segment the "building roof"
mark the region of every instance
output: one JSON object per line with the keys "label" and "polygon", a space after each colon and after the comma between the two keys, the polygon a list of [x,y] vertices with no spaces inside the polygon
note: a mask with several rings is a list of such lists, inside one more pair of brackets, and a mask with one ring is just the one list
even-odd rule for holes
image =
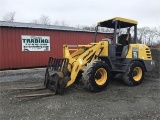
{"label": "building roof", "polygon": [[115,23],[112,21],[118,21],[118,26],[120,26],[120,28],[130,27],[138,24],[138,22],[134,20],[129,19],[120,17],[114,17],[114,18],[107,20],[99,22],[98,25],[100,25],[102,27],[114,28],[115,27]]}
{"label": "building roof", "polygon": [[84,31],[84,30],[77,28],[65,26],[51,25],[36,24],[34,23],[28,23],[14,22],[0,21],[0,26],[9,27],[25,28],[30,28],[43,29],[58,30],[73,31]]}

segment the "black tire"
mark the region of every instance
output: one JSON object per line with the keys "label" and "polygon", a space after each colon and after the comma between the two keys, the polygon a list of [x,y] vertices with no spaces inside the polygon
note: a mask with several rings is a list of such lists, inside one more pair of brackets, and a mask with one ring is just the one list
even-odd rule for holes
{"label": "black tire", "polygon": [[74,83],[77,84],[79,84],[81,82],[82,78],[82,71],[78,71],[80,72],[78,73]]}
{"label": "black tire", "polygon": [[137,61],[134,61],[130,63],[127,70],[126,71],[122,76],[123,80],[123,82],[127,85],[131,86],[135,86],[141,84],[144,79],[144,65],[141,63]]}
{"label": "black tire", "polygon": [[116,73],[111,73],[111,80],[114,80],[116,75]]}
{"label": "black tire", "polygon": [[111,76],[110,69],[107,64],[102,62],[103,61],[94,61],[92,62],[88,64],[87,63],[86,69],[85,69],[82,77],[82,81],[85,87],[86,88],[93,92],[99,92],[105,89],[107,86]]}

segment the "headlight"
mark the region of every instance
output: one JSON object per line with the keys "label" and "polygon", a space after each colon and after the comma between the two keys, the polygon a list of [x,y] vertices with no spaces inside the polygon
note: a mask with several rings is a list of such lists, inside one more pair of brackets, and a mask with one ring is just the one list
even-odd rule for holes
{"label": "headlight", "polygon": [[153,66],[155,66],[155,61],[153,59],[151,62],[152,67]]}
{"label": "headlight", "polygon": [[153,63],[155,62],[151,61],[151,65],[155,64]]}

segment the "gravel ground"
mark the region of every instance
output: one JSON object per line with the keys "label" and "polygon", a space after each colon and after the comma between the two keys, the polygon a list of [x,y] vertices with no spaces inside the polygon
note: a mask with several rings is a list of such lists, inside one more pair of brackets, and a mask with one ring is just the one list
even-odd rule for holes
{"label": "gravel ground", "polygon": [[[24,87],[37,85],[41,85],[43,82],[45,69],[30,69],[28,70],[1,71],[0,74],[1,75],[0,82],[0,120],[59,120],[63,119],[68,120],[68,119],[75,120],[85,120],[83,119],[92,120],[104,120],[108,119],[115,120],[131,120],[129,119],[138,120],[136,119],[145,120],[160,120],[160,79],[146,78],[144,82],[140,85],[135,87],[129,87],[124,85],[119,78],[116,78],[113,82],[112,80],[106,90],[99,93],[92,93],[84,89],[78,84],[70,86],[72,87],[67,88],[64,95],[58,95],[46,97],[30,98],[17,99],[13,97],[15,96],[23,94],[30,92],[36,92],[34,91],[20,91],[12,90],[9,88],[20,87]],[[38,92],[50,92],[47,90],[43,91]]]}

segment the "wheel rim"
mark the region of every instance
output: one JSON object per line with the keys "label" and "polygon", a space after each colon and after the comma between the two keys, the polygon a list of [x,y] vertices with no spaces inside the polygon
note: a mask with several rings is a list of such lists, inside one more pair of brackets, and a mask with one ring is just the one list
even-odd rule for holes
{"label": "wheel rim", "polygon": [[[95,80],[96,84],[101,85],[105,84],[105,83],[107,80],[107,72],[104,68],[100,68],[96,71],[95,78]],[[99,78],[96,77],[97,75],[98,74],[99,74]]]}
{"label": "wheel rim", "polygon": [[142,77],[142,69],[139,67],[135,67],[133,71],[134,72],[136,72],[136,75],[132,78],[136,81],[140,81]]}

